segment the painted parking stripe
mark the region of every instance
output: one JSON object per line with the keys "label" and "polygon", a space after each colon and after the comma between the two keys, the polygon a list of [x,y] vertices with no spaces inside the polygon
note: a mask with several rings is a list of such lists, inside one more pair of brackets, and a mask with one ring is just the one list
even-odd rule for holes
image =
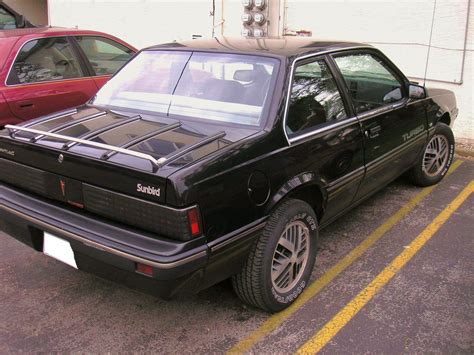
{"label": "painted parking stripe", "polygon": [[376,294],[376,293],[394,277],[417,253],[436,233],[440,228],[474,191],[474,180],[472,180],[461,192],[420,234],[407,246],[405,250],[396,257],[383,271],[379,273],[371,283],[355,297],[328,322],[308,341],[296,352],[299,354],[314,354],[321,350]]}
{"label": "painted parking stripe", "polygon": [[[271,316],[245,338],[240,341],[229,350],[228,353],[242,353],[248,351],[258,342],[278,327],[288,318],[302,307],[308,301],[316,295],[327,285],[359,258],[368,249],[375,243],[388,231],[397,223],[411,211],[426,197],[433,191],[436,185],[423,189],[412,199],[402,207],[393,215],[389,218],[363,241],[336,264],[332,267],[306,289],[291,306],[280,312]],[[456,160],[451,166],[449,171],[446,176],[450,175],[462,164],[463,160]]]}

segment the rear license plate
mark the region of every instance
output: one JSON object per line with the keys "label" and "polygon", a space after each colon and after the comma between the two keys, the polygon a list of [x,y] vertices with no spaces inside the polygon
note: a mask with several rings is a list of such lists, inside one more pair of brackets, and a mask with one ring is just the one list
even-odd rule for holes
{"label": "rear license plate", "polygon": [[58,260],[71,266],[77,269],[74,253],[69,242],[48,233],[44,231],[43,249],[43,253]]}

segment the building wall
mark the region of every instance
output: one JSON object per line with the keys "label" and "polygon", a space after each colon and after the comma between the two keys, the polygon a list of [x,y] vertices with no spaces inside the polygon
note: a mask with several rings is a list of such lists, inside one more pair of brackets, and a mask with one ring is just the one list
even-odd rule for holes
{"label": "building wall", "polygon": [[212,18],[210,14],[212,7],[211,1],[205,0],[124,0],[49,0],[49,9],[52,26],[76,27],[101,31],[115,35],[135,46],[141,48],[175,40],[190,40],[193,34],[200,34],[208,37],[211,36]]}
{"label": "building wall", "polygon": [[12,8],[17,12],[23,15],[32,23],[36,25],[47,25],[48,23],[47,0],[3,0],[6,4]]}
{"label": "building wall", "polygon": [[[285,0],[280,0],[287,8],[287,28],[294,30],[304,29],[312,31],[313,37],[367,42],[381,49],[413,80],[423,82],[426,68],[427,86],[446,88],[456,92],[460,114],[454,126],[456,138],[474,139],[473,64],[474,11],[470,0],[437,0],[433,21],[434,0]],[[49,0],[50,22],[54,26],[79,27],[104,31],[118,36],[140,48],[154,44],[191,38],[194,33],[208,37],[212,35],[212,0]],[[215,0],[215,35],[240,36],[242,25],[240,17],[243,12],[241,0]],[[432,37],[429,59],[426,67],[431,31]],[[467,15],[470,3],[469,25],[467,27]],[[464,41],[467,32],[467,47],[464,51]]]}
{"label": "building wall", "polygon": [[[436,8],[434,0],[382,0],[376,1],[346,0],[342,1],[334,0],[287,0],[287,25],[291,30],[306,29],[311,30],[314,37],[352,40],[369,43],[383,50],[410,79],[423,83],[426,69],[426,86],[444,88],[455,92],[459,109],[459,115],[454,126],[455,137],[462,139],[474,139],[473,63],[474,19],[473,1],[465,0],[436,0]],[[428,62],[427,60],[431,30],[432,36]],[[467,47],[464,51],[465,39]]]}

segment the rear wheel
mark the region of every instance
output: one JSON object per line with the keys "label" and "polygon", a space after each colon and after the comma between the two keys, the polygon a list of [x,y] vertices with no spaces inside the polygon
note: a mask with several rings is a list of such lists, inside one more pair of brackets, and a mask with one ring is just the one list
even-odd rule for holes
{"label": "rear wheel", "polygon": [[317,225],[317,220],[313,210],[307,203],[299,200],[287,200],[272,213],[260,237],[255,243],[241,272],[233,277],[232,281],[234,289],[241,300],[251,305],[273,312],[279,311],[287,307],[299,296],[306,286],[314,266],[316,251],[316,241],[318,232]]}
{"label": "rear wheel", "polygon": [[411,171],[412,181],[419,186],[428,186],[438,183],[446,174],[453,160],[455,143],[453,134],[449,126],[443,123],[438,123],[436,127],[434,135],[430,139],[418,161]]}

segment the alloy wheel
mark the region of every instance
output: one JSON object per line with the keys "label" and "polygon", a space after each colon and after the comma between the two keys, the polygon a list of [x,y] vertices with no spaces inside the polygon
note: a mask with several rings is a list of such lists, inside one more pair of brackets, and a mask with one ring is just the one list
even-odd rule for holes
{"label": "alloy wheel", "polygon": [[301,278],[309,258],[310,240],[310,235],[308,227],[301,221],[296,220],[288,224],[279,239],[273,255],[272,264],[271,277],[273,286],[278,293],[285,293],[289,291],[299,282]]}
{"label": "alloy wheel", "polygon": [[423,165],[423,170],[425,174],[431,177],[438,175],[446,165],[448,160],[449,150],[449,145],[448,141],[446,137],[442,135],[435,135],[430,141],[424,152]]}

